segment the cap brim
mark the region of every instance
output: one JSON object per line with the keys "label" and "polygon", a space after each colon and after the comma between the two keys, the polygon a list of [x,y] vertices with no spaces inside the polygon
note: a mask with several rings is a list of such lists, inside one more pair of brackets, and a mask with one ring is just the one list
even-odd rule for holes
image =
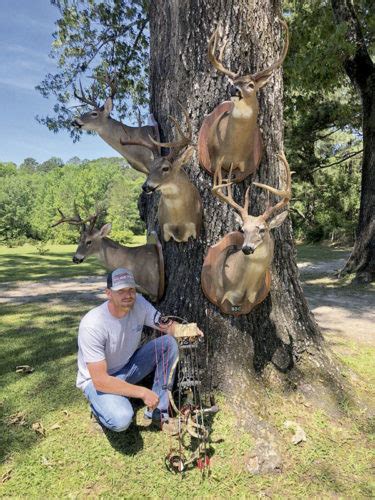
{"label": "cap brim", "polygon": [[113,286],[110,289],[114,291],[118,291],[122,289],[131,288],[135,288],[136,290],[137,286],[136,283],[132,282],[134,283],[124,283]]}

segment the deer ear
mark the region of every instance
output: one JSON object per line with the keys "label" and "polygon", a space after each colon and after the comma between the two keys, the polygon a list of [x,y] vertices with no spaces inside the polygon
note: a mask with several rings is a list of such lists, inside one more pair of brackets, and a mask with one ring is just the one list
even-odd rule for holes
{"label": "deer ear", "polygon": [[110,232],[112,227],[111,223],[107,223],[100,229],[99,233],[101,237],[106,237]]}
{"label": "deer ear", "polygon": [[270,230],[274,228],[279,227],[285,220],[288,214],[288,212],[289,211],[285,210],[272,219],[270,223],[269,224],[269,228]]}
{"label": "deer ear", "polygon": [[176,169],[178,169],[188,162],[193,154],[194,150],[193,146],[188,146],[185,151],[174,161],[173,166]]}
{"label": "deer ear", "polygon": [[113,104],[112,99],[111,97],[108,97],[105,102],[104,105],[104,113],[107,115],[109,115],[111,112],[113,108]]}
{"label": "deer ear", "polygon": [[267,84],[273,73],[271,71],[271,73],[267,75],[267,74],[263,76],[256,80],[255,85],[256,89],[259,89],[263,87]]}

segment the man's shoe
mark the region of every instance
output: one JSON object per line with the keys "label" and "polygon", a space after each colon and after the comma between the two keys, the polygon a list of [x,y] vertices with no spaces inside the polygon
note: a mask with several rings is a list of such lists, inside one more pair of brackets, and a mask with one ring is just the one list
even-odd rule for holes
{"label": "man's shoe", "polygon": [[169,416],[167,411],[163,411],[158,408],[157,408],[152,411],[152,413],[151,413],[147,410],[144,415],[144,418],[148,420],[152,420],[153,423],[159,423],[157,424],[163,423],[168,421],[170,417]]}

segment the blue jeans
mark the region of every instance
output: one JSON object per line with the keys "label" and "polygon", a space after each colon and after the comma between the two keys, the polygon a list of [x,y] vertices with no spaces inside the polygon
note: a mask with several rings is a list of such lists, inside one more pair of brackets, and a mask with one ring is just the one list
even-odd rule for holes
{"label": "blue jeans", "polygon": [[[169,403],[166,387],[171,369],[178,356],[178,346],[176,341],[171,335],[163,335],[139,348],[121,370],[112,375],[131,384],[136,384],[149,374],[155,369],[155,375],[152,390],[158,395],[160,400],[158,406],[161,412],[167,412]],[[132,406],[127,397],[119,395],[101,392],[96,390],[91,380],[84,389],[84,394],[89,401],[93,412],[105,428],[118,432],[128,429],[134,414]],[[146,416],[151,416],[150,412],[146,412]]]}

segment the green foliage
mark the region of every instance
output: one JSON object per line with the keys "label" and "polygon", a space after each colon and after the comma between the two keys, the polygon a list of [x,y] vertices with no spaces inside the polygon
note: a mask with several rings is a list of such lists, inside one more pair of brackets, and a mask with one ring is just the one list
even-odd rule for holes
{"label": "green foliage", "polygon": [[[71,126],[72,117],[71,100],[74,95],[75,85],[81,80],[90,93],[103,101],[108,92],[105,76],[107,73],[121,75],[117,82],[118,109],[120,118],[129,117],[129,102],[134,113],[136,106],[145,104],[147,97],[148,79],[147,70],[148,48],[148,32],[146,28],[148,20],[145,13],[148,6],[148,0],[110,0],[98,1],[50,0],[59,11],[60,17],[58,21],[50,56],[56,60],[59,70],[55,75],[48,74],[37,88],[44,97],[55,96],[54,116],[38,117],[39,121],[55,132],[61,129],[67,129],[76,141],[81,133]],[[84,77],[93,77],[92,81]]]}
{"label": "green foliage", "polygon": [[38,168],[39,164],[34,158],[28,157],[20,164],[19,168],[19,172],[28,174],[36,172]]}
{"label": "green foliage", "polygon": [[15,175],[17,172],[17,167],[15,163],[11,162],[0,162],[0,178],[12,175]]}
{"label": "green foliage", "polygon": [[33,175],[22,175],[21,174],[3,177],[0,189],[0,242],[4,243],[10,240],[16,240],[20,238],[29,238],[33,236],[30,213],[32,209],[36,190]]}
{"label": "green foliage", "polygon": [[63,224],[51,229],[51,224],[60,218],[57,208],[61,209],[66,216],[74,216],[74,205],[78,206],[82,219],[92,214],[98,209],[102,210],[107,209],[107,216],[103,212],[98,220],[98,226],[111,221],[113,229],[112,238],[118,237],[123,243],[131,240],[134,234],[142,234],[145,228],[139,221],[137,202],[143,180],[142,175],[128,167],[124,167],[124,160],[119,158],[90,161],[80,165],[71,164],[45,171],[40,169],[33,173],[19,172],[4,178],[0,188],[0,241],[13,245],[18,242],[25,243],[18,238],[31,238],[44,242],[50,240],[62,243],[76,243],[78,239],[77,226]]}
{"label": "green foliage", "polygon": [[48,160],[44,162],[37,167],[37,171],[40,172],[48,172],[56,168],[61,168],[64,164],[63,160],[57,157],[53,157]]}

